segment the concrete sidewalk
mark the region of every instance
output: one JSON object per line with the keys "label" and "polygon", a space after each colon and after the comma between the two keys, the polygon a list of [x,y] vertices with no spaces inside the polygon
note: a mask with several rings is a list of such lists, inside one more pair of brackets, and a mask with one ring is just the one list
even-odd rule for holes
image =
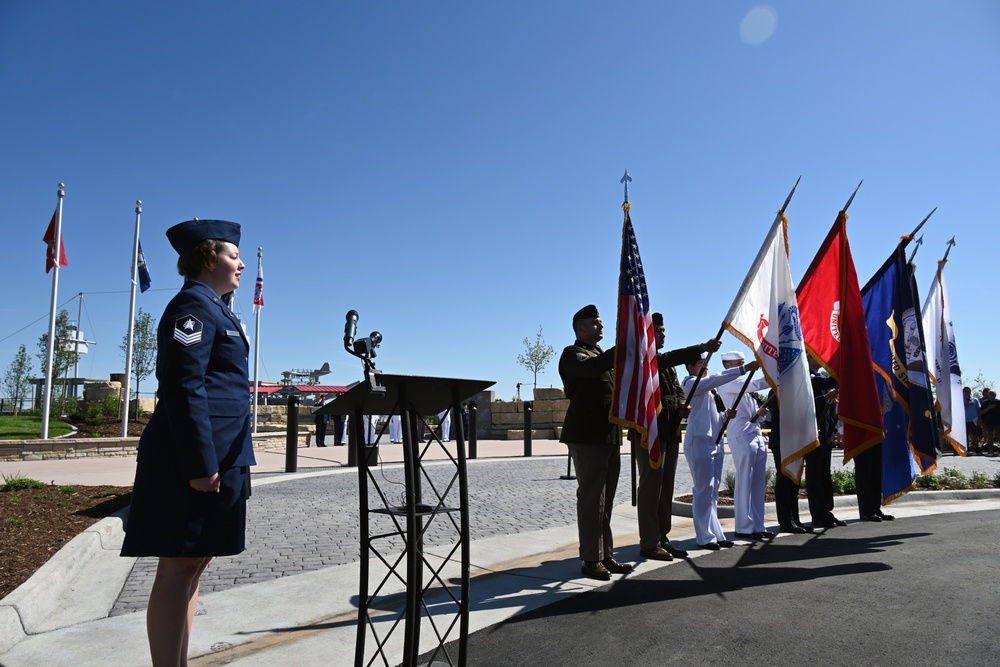
{"label": "concrete sidewalk", "polygon": [[[205,577],[191,649],[192,665],[353,665],[356,630],[358,576],[356,516],[350,497],[357,494],[356,470],[344,467],[346,448],[299,449],[299,473],[283,473],[284,451],[258,456],[247,555],[215,561]],[[469,461],[472,575],[470,628],[474,632],[573,595],[601,588],[597,582],[580,578],[574,506],[575,482],[558,481],[566,465],[565,447],[553,441],[535,441],[533,458],[522,457],[521,442],[479,442],[481,460]],[[26,584],[0,602],[0,663],[9,667],[49,665],[149,664],[142,605],[112,615],[147,559],[120,559],[121,521],[112,517],[73,540]],[[910,494],[890,509],[901,519],[941,513],[1000,509],[996,491]],[[114,480],[132,476],[132,460],[86,460],[83,467],[60,461],[34,462],[44,474],[20,470],[23,475],[61,483],[120,483]],[[628,472],[624,465],[613,523],[619,560],[638,559],[635,511],[627,502]],[[996,459],[943,457],[938,466],[992,475],[1000,465]],[[689,519],[675,517],[674,540],[693,550],[693,527]],[[395,476],[401,467],[390,462],[398,446],[381,447],[384,475]],[[632,579],[680,563],[640,562]],[[690,490],[690,479],[682,461],[676,482],[679,495]],[[428,547],[429,557],[443,558],[450,550],[441,544]],[[692,550],[693,563],[719,553]],[[387,645],[387,655],[401,657],[398,642]],[[857,514],[846,507],[838,512],[847,520]],[[834,535],[850,534],[851,526],[833,531]],[[373,561],[372,582],[382,565]],[[510,664],[504,661],[491,662],[480,657],[480,664]],[[89,482],[72,475],[92,475]],[[386,593],[402,592],[400,584]],[[731,531],[731,519],[722,522]]]}

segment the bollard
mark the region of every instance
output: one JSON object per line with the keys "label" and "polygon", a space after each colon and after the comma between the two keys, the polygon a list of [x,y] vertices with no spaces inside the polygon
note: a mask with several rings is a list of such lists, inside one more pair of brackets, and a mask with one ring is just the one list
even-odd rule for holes
{"label": "bollard", "polygon": [[576,476],[572,472],[572,459],[570,455],[567,455],[567,472],[565,475],[561,475],[559,479],[566,480],[575,480]]}
{"label": "bollard", "polygon": [[524,401],[524,451],[523,456],[528,457],[532,456],[532,437],[531,433],[532,429],[532,420],[533,402],[529,401]]}
{"label": "bollard", "polygon": [[288,408],[286,438],[285,472],[297,472],[297,448],[298,426],[298,397],[293,395],[288,397]]}
{"label": "bollard", "polygon": [[476,402],[472,401],[469,405],[469,411],[470,433],[466,434],[469,444],[469,458],[473,459],[477,459],[478,429],[478,411]]}

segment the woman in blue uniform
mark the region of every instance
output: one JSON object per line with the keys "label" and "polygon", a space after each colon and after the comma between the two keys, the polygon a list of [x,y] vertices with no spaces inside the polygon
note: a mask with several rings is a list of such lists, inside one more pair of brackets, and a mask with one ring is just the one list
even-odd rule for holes
{"label": "woman in blue uniform", "polygon": [[147,609],[147,632],[154,666],[186,664],[189,637],[196,608],[200,576],[214,556],[233,555],[244,550],[249,475],[248,466],[254,464],[249,418],[248,341],[228,302],[245,267],[239,256],[240,227],[237,223],[215,220],[191,220],[167,229],[167,238],[179,254],[178,271],[186,280],[180,292],[169,302],[158,325],[157,354],[158,404],[139,442],[133,497],[121,556],[154,556],[160,558]]}

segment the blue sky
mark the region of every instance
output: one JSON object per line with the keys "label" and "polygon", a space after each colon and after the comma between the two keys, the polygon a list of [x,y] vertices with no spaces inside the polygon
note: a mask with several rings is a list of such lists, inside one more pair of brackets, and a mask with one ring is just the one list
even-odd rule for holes
{"label": "blue sky", "polygon": [[[571,314],[587,303],[598,304],[613,339],[621,232],[622,172],[629,169],[633,220],[654,308],[666,314],[668,345],[689,345],[714,336],[781,203],[798,176],[803,179],[788,211],[792,274],[800,279],[850,192],[864,178],[847,224],[860,281],[866,282],[899,240],[936,206],[917,257],[919,288],[926,294],[948,238],[957,237],[947,270],[962,372],[1000,382],[994,301],[1000,164],[1000,5],[992,0],[863,2],[471,2],[49,2],[0,2],[0,219],[8,292],[0,308],[0,367],[6,368],[22,342],[33,353],[46,328],[52,280],[44,272],[43,233],[55,206],[57,183],[65,182],[64,235],[70,265],[60,272],[59,300],[76,320],[78,292],[84,292],[83,330],[97,344],[81,361],[79,374],[95,378],[125,370],[120,344],[127,328],[129,269],[136,199],[143,200],[142,241],[154,284],[137,305],[157,318],[181,282],[164,229],[191,217],[232,219],[243,224],[242,252],[249,267],[237,300],[251,332],[256,247],[264,247],[265,305],[261,320],[261,378],[278,381],[283,370],[332,364],[332,385],[359,380],[362,367],[342,347],[344,313],[358,310],[360,332],[381,331],[378,366],[387,372],[495,379],[498,398],[509,399],[532,375],[515,362],[524,338],[542,334],[558,350],[572,341]],[[561,385],[555,362],[539,378],[540,386]]]}

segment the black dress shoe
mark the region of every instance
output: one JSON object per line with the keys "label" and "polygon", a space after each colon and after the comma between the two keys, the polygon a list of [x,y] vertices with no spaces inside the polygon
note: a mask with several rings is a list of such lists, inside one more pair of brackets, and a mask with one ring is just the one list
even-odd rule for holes
{"label": "black dress shoe", "polygon": [[633,565],[620,563],[613,558],[607,558],[600,562],[610,573],[617,574],[627,574],[633,571]]}
{"label": "black dress shoe", "polygon": [[840,527],[844,527],[848,525],[845,521],[837,519],[836,517],[831,514],[828,520],[835,524],[833,525]]}
{"label": "black dress shoe", "polygon": [[759,533],[746,533],[736,532],[735,537],[742,539],[753,541],[760,539]]}
{"label": "black dress shoe", "polygon": [[771,532],[764,530],[766,531],[761,531],[754,534],[760,539],[769,540],[776,538],[776,533]]}
{"label": "black dress shoe", "polygon": [[837,525],[834,521],[826,519],[822,519],[820,520],[813,520],[812,525],[819,528],[828,529],[836,527]]}
{"label": "black dress shoe", "polygon": [[783,524],[779,526],[779,531],[783,533],[803,534],[808,532],[803,526],[796,524]]}
{"label": "black dress shoe", "polygon": [[589,578],[606,581],[610,580],[611,574],[607,568],[600,562],[596,561],[583,561],[581,569],[582,574]]}
{"label": "black dress shoe", "polygon": [[894,515],[887,514],[880,511],[879,510],[878,515],[882,521],[894,521],[895,519]]}
{"label": "black dress shoe", "polygon": [[660,546],[675,558],[685,558],[690,554],[685,550],[674,547],[665,536],[661,541]]}
{"label": "black dress shoe", "polygon": [[702,549],[707,550],[715,551],[719,551],[721,547],[718,543],[708,543],[706,544],[698,544],[697,546]]}
{"label": "black dress shoe", "polygon": [[667,561],[673,561],[673,556],[667,551],[658,545],[650,549],[640,549],[640,555],[644,558],[652,560]]}
{"label": "black dress shoe", "polygon": [[730,548],[734,547],[734,542],[729,540],[722,540],[718,542],[718,546],[724,548]]}
{"label": "black dress shoe", "polygon": [[881,522],[882,518],[877,514],[872,515],[861,515],[860,518],[861,521],[870,522]]}

